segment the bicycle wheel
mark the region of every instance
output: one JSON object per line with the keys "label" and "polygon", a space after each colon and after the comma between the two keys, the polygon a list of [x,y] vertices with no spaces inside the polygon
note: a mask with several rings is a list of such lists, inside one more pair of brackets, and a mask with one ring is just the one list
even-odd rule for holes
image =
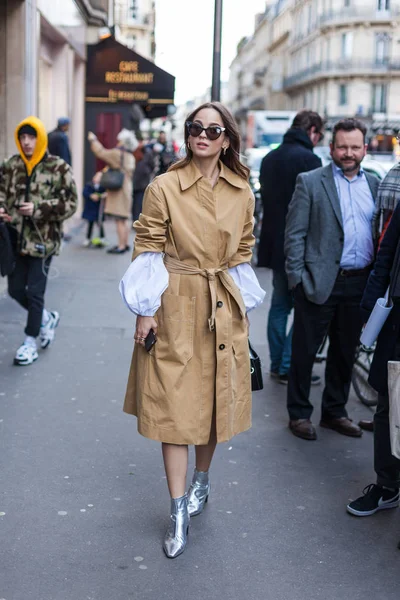
{"label": "bicycle wheel", "polygon": [[355,392],[360,401],[365,405],[369,407],[377,406],[378,401],[378,392],[371,387],[368,382],[369,371],[373,355],[373,351],[370,351],[360,348],[357,353],[352,375],[352,384]]}

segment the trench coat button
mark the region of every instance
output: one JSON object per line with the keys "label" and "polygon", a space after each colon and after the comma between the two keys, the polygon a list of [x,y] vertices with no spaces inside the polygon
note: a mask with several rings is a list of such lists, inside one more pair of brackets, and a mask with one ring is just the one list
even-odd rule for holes
{"label": "trench coat button", "polygon": [[342,237],[340,237],[339,240],[340,242],[344,242],[344,238]]}
{"label": "trench coat button", "polygon": [[224,350],[225,349],[225,345],[223,344],[222,343],[219,347],[220,350]]}
{"label": "trench coat button", "polygon": [[218,301],[217,303],[217,307],[219,308],[223,307],[223,303],[222,301]]}
{"label": "trench coat button", "polygon": [[337,264],[340,264],[340,262],[341,261],[337,260],[336,259],[335,264],[339,265]]}

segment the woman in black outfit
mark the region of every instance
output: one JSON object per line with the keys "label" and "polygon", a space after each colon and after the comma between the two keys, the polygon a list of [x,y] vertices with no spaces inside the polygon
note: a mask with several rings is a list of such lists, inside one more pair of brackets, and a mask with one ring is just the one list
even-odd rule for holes
{"label": "woman in black outfit", "polygon": [[[400,361],[400,277],[396,281],[392,281],[391,294],[394,306],[379,336],[369,377],[369,384],[379,392],[378,404],[374,420],[374,467],[377,477],[377,482],[366,487],[361,497],[350,503],[347,507],[348,512],[356,516],[369,516],[383,509],[396,508],[399,504],[400,470],[400,461],[391,454],[389,418],[388,375],[387,361]],[[383,298],[390,282],[390,277],[400,266],[395,264],[400,258],[400,253],[395,253],[400,240],[400,203],[395,209],[391,220],[381,244],[373,270],[370,275],[364,294],[361,306],[367,320],[378,298]]]}

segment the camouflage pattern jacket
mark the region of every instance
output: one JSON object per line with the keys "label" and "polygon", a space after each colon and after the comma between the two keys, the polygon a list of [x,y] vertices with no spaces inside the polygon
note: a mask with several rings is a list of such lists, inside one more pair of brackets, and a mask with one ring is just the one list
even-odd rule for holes
{"label": "camouflage pattern jacket", "polygon": [[[25,164],[20,155],[13,156],[3,164],[2,177],[0,183],[0,207],[4,208],[11,218],[10,226],[16,242],[16,251],[20,254],[35,257],[45,257],[59,253],[62,233],[62,222],[73,215],[77,207],[77,191],[70,166],[61,158],[45,154],[41,160],[34,167],[29,177]],[[34,203],[34,212],[32,217],[24,217],[17,212],[19,204],[25,201]]]}

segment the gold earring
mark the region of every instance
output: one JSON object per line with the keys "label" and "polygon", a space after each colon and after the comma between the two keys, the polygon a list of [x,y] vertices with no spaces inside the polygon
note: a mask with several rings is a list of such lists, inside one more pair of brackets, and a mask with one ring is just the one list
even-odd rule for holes
{"label": "gold earring", "polygon": [[225,146],[223,149],[223,153],[225,157],[227,151],[227,147]]}
{"label": "gold earring", "polygon": [[190,143],[191,142],[187,141],[187,147],[190,151],[191,147],[190,149]]}

